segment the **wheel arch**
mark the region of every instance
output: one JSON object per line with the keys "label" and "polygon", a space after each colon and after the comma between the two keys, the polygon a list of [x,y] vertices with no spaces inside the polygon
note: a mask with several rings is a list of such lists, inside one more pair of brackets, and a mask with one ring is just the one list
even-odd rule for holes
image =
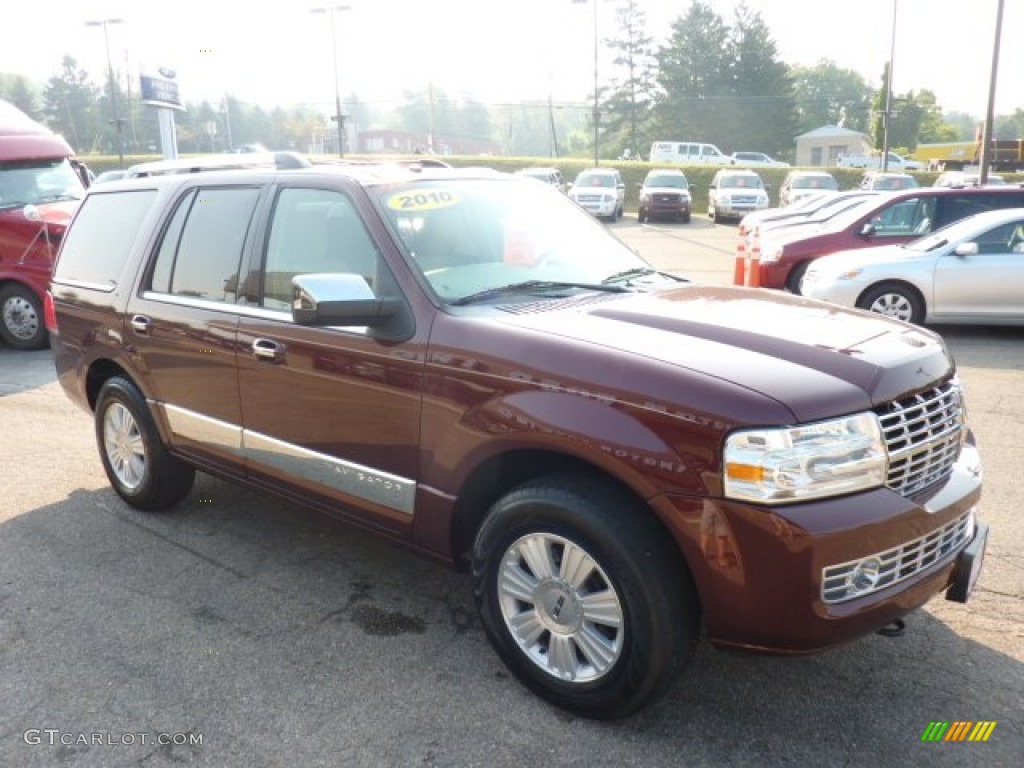
{"label": "wheel arch", "polygon": [[[580,457],[548,449],[519,448],[493,454],[477,464],[467,476],[460,489],[453,507],[450,533],[455,565],[459,571],[467,571],[470,565],[474,541],[492,505],[503,496],[522,484],[548,476],[571,474],[614,485],[633,498],[666,539],[675,542],[675,537],[655,507],[635,488],[607,468]],[[674,546],[675,555],[680,566],[693,578],[693,572],[682,550]]]}

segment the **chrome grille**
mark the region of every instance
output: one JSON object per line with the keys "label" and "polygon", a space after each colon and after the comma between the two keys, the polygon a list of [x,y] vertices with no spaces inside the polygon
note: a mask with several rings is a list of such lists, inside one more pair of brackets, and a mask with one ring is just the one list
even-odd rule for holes
{"label": "chrome grille", "polygon": [[[937,530],[899,546],[852,561],[824,568],[822,572],[822,600],[827,603],[835,603],[868,595],[912,577],[919,572],[957,552],[973,535],[973,512],[969,512]],[[859,587],[853,584],[857,579],[858,567],[869,563],[877,577]]]}
{"label": "chrome grille", "polygon": [[886,485],[903,496],[909,496],[949,475],[960,451],[964,421],[960,386],[956,379],[951,379],[940,386],[888,404],[877,410],[889,458],[889,468]]}

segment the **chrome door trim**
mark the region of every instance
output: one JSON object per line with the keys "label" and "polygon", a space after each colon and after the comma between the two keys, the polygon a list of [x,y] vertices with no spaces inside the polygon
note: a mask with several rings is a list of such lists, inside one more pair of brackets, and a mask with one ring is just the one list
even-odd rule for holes
{"label": "chrome door trim", "polygon": [[161,411],[173,434],[180,436],[192,441],[217,447],[236,454],[241,458],[243,445],[242,430],[240,426],[209,417],[191,410],[163,402],[155,402],[150,404],[157,406]]}
{"label": "chrome door trim", "polygon": [[385,506],[408,515],[413,516],[416,483],[412,480],[324,454],[250,430],[242,430],[243,450],[247,458],[257,464],[273,468],[290,475],[298,476],[329,489]]}

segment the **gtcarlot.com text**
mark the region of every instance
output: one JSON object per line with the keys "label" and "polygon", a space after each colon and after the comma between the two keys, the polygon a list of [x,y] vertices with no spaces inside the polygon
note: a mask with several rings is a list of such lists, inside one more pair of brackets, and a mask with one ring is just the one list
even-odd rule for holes
{"label": "gtcarlot.com text", "polygon": [[71,732],[48,728],[31,728],[24,731],[23,740],[26,745],[98,746],[107,745],[115,746],[156,744],[163,746],[201,746],[205,737],[202,733],[183,732],[177,733],[163,733],[129,732],[122,733],[102,732]]}

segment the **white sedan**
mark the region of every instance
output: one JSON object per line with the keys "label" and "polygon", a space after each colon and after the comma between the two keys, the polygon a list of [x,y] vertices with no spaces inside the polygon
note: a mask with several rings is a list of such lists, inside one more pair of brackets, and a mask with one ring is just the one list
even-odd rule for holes
{"label": "white sedan", "polygon": [[801,282],[801,295],[852,307],[858,307],[913,323],[948,323],[1024,325],[1024,208],[988,211],[966,218],[906,244],[840,252],[813,260]]}

